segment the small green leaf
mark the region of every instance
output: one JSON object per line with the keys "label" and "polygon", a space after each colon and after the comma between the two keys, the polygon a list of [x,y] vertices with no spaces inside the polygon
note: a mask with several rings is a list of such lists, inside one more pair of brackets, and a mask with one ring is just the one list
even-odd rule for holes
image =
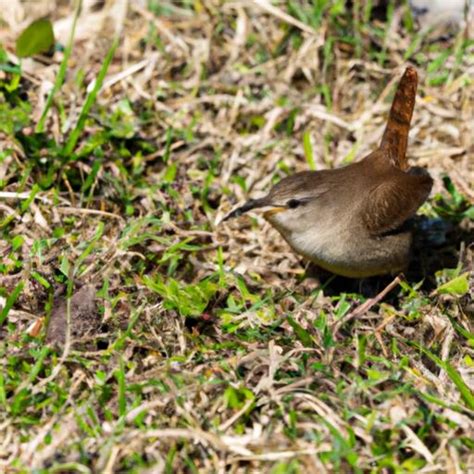
{"label": "small green leaf", "polygon": [[458,192],[450,178],[448,176],[444,176],[443,178],[443,182],[445,187],[450,194],[452,198],[455,205],[458,206],[462,204],[464,200],[463,196]]}
{"label": "small green leaf", "polygon": [[23,243],[24,243],[24,239],[22,235],[18,235],[14,237],[13,237],[12,241],[11,239],[12,250],[15,251],[22,247]]}
{"label": "small green leaf", "polygon": [[255,396],[252,391],[245,387],[240,388],[236,388],[229,386],[224,393],[224,399],[228,408],[235,409],[240,409],[250,400],[254,400]]}
{"label": "small green leaf", "polygon": [[64,276],[69,277],[70,273],[70,265],[68,260],[66,256],[64,254],[61,258],[61,262],[59,268],[59,269]]}
{"label": "small green leaf", "polygon": [[218,286],[207,278],[198,283],[186,285],[172,278],[164,279],[158,276],[154,279],[148,276],[143,276],[143,283],[151,290],[159,294],[163,299],[165,308],[177,310],[183,317],[198,317],[204,312],[210,301],[214,296],[218,290]]}
{"label": "small green leaf", "polygon": [[387,378],[387,373],[383,371],[379,371],[374,369],[368,369],[370,368],[366,369],[368,379],[375,382],[383,380]]}
{"label": "small green leaf", "polygon": [[33,278],[45,288],[48,289],[51,287],[50,283],[42,276],[37,272],[33,271],[31,273],[32,278]]}
{"label": "small green leaf", "polygon": [[314,347],[314,344],[313,339],[310,333],[305,329],[296,321],[290,316],[287,317],[288,322],[293,329],[297,338],[300,340],[305,347]]}
{"label": "small green leaf", "polygon": [[462,296],[469,291],[469,271],[443,284],[438,287],[437,291],[441,294],[449,294],[458,296]]}
{"label": "small green leaf", "polygon": [[47,19],[40,19],[31,23],[20,35],[16,42],[16,53],[18,57],[30,57],[36,54],[47,52],[54,44],[54,35],[51,21]]}
{"label": "small green leaf", "polygon": [[172,163],[166,168],[162,181],[165,183],[173,183],[176,177],[177,173],[177,165],[176,163]]}
{"label": "small green leaf", "polygon": [[474,220],[474,206],[471,206],[464,212],[464,216],[472,220]]}

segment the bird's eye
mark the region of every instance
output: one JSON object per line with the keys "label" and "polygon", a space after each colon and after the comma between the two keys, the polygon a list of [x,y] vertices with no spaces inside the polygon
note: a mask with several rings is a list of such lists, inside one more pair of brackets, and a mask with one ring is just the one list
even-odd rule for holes
{"label": "bird's eye", "polygon": [[286,203],[287,205],[287,207],[293,209],[301,205],[302,203],[302,201],[297,199],[291,199]]}

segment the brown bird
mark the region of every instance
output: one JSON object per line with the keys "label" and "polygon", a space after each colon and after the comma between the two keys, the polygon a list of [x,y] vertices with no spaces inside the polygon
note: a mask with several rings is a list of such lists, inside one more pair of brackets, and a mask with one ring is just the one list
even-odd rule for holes
{"label": "brown bird", "polygon": [[417,74],[414,68],[408,67],[400,81],[391,108],[387,124],[379,148],[360,161],[335,170],[305,171],[285,178],[275,185],[265,197],[250,200],[230,213],[224,220],[239,216],[248,211],[259,208],[264,210],[264,217],[277,229],[293,250],[325,269],[342,276],[358,278],[397,272],[405,270],[409,263],[413,237],[412,217],[429,195],[433,181],[426,170],[418,167],[409,167],[406,156],[409,129],[415,102],[417,83]]}

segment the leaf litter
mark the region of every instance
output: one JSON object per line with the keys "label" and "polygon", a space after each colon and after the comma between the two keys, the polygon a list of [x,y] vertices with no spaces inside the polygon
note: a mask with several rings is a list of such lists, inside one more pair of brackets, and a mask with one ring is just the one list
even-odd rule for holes
{"label": "leaf litter", "polygon": [[[83,2],[65,81],[46,116],[44,135],[33,133],[36,123],[25,110],[25,96],[35,118],[40,116],[65,54],[58,47],[51,58],[24,59],[19,86],[9,70],[18,66],[14,45],[21,31],[34,20],[49,15],[59,44],[66,45],[76,11],[67,1],[9,2],[0,33],[7,60],[0,74],[3,95],[0,112],[9,128],[0,137],[1,303],[6,316],[1,329],[0,423],[5,437],[0,442],[0,466],[15,473],[31,469],[79,470],[83,472],[175,471],[224,472],[469,472],[472,467],[473,412],[466,403],[473,376],[472,275],[473,135],[473,48],[461,33],[444,39],[425,39],[410,31],[406,8],[398,3],[380,17],[355,6],[348,14],[337,10],[339,2],[319,2],[326,10],[322,17],[305,1]],[[214,224],[237,203],[265,192],[276,180],[296,171],[337,167],[366,154],[381,137],[393,87],[408,61],[416,65],[421,79],[409,145],[410,162],[429,168],[435,180],[434,193],[423,210],[427,216],[449,219],[453,226],[446,243],[419,260],[429,271],[410,276],[381,301],[365,297],[359,285],[312,273],[258,215],[230,224]],[[59,151],[77,125],[87,92],[91,92],[117,31],[121,40],[70,156],[61,157]],[[45,344],[66,342],[69,298],[71,336],[88,342],[56,355]],[[54,298],[73,275],[76,292]],[[374,298],[390,281],[368,282]],[[50,317],[49,329],[36,324]]]}

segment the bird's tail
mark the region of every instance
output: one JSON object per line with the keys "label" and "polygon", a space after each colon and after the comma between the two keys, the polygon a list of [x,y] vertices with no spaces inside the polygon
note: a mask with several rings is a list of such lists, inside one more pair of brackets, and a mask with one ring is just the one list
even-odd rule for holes
{"label": "bird's tail", "polygon": [[414,108],[418,78],[416,70],[412,67],[407,67],[400,81],[392,103],[386,128],[383,135],[380,148],[388,153],[389,158],[393,165],[404,171],[408,169],[406,154],[410,124]]}

